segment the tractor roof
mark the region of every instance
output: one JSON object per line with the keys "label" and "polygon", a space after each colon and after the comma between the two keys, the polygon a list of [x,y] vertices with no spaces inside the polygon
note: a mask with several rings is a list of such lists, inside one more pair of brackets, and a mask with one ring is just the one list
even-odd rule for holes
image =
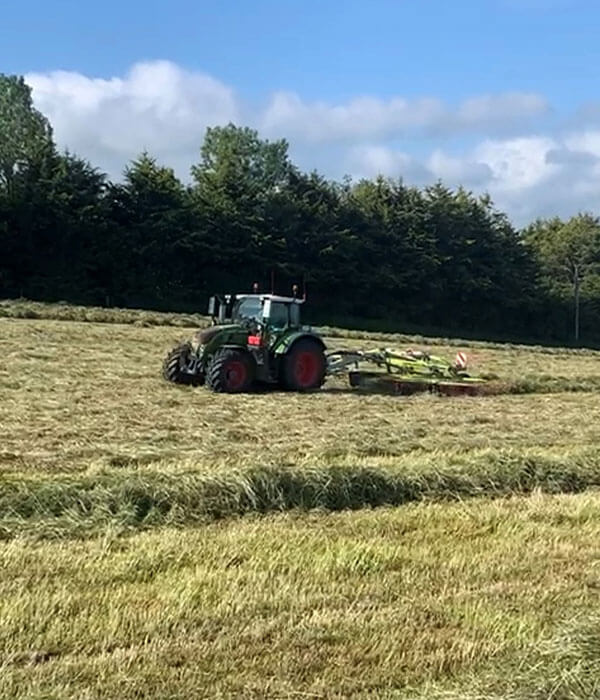
{"label": "tractor roof", "polygon": [[293,303],[300,304],[304,303],[304,300],[299,298],[281,296],[273,294],[262,294],[239,294],[235,295],[237,299],[254,298],[264,300],[268,299],[275,302],[286,303]]}

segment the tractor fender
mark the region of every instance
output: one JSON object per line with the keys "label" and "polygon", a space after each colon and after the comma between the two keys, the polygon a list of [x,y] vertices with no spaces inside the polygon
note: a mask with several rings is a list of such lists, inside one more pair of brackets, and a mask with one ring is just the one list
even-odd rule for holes
{"label": "tractor fender", "polygon": [[245,353],[250,359],[250,360],[256,369],[258,366],[257,357],[246,347],[233,343],[225,343],[217,345],[212,351],[207,353],[203,358],[204,366],[209,366],[213,356],[220,350],[236,350]]}
{"label": "tractor fender", "polygon": [[288,333],[281,337],[272,348],[272,351],[275,355],[280,356],[288,353],[296,342],[302,339],[309,339],[317,343],[325,351],[326,347],[321,337],[314,333],[300,330]]}

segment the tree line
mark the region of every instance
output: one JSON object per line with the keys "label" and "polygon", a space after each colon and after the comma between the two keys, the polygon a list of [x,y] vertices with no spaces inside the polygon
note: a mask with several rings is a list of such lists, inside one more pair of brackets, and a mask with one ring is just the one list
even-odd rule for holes
{"label": "tree line", "polygon": [[250,290],[256,280],[266,291],[274,278],[277,292],[288,293],[293,282],[306,282],[313,321],[378,325],[387,329],[432,331],[483,337],[600,342],[600,224],[597,217],[581,212],[567,222],[556,218],[536,221],[520,232],[488,197],[436,183],[420,189],[389,178],[331,181],[316,172],[303,172],[291,161],[286,140],[266,141],[253,129],[231,125],[208,128],[188,184],[179,180],[173,172],[145,152],[127,166],[121,181],[114,182],[79,155],[57,150],[49,122],[33,105],[30,89],[21,77],[0,75],[0,296],[165,310],[205,311],[208,296],[214,292]]}

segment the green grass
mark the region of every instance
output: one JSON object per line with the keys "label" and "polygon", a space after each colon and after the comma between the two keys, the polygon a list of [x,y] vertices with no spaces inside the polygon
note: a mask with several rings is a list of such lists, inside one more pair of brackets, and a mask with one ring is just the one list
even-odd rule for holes
{"label": "green grass", "polygon": [[416,501],[454,500],[485,496],[492,498],[542,491],[549,493],[574,493],[600,486],[600,452],[589,449],[558,454],[530,451],[486,451],[448,456],[429,455],[395,460],[392,467],[356,466],[249,467],[221,469],[160,470],[152,465],[134,470],[127,468],[74,477],[5,477],[0,484],[0,537],[7,539],[22,534],[44,537],[67,537],[100,532],[109,527],[120,531],[169,525],[201,524],[228,517],[295,509],[332,511],[404,504]]}
{"label": "green grass", "polygon": [[[450,357],[460,348],[468,352],[475,372],[493,374],[509,393],[452,399],[426,395],[405,398],[357,393],[338,378],[319,392],[303,396],[280,392],[231,397],[164,383],[159,376],[162,357],[192,321],[144,312],[117,312],[101,324],[91,310],[60,305],[38,309],[41,318],[25,318],[22,306],[1,305],[0,347],[0,697],[59,698],[319,697],[510,698],[597,698],[600,624],[592,613],[599,601],[600,455],[598,449],[600,352],[425,339],[418,345]],[[328,347],[417,346],[410,338],[328,331]]]}
{"label": "green grass", "polygon": [[560,667],[574,668],[553,653],[539,660],[537,654],[570,624],[567,619],[599,605],[597,545],[600,534],[600,500],[598,495],[534,496],[491,502],[479,499],[456,504],[415,504],[400,508],[334,514],[288,514],[229,520],[186,531],[164,528],[121,539],[109,530],[97,539],[37,543],[17,540],[2,545],[0,588],[0,693],[1,697],[66,698],[178,697],[434,697],[447,691],[461,698],[474,688],[501,698],[514,678],[505,672],[521,665],[520,678],[523,684],[533,672],[541,688]]}

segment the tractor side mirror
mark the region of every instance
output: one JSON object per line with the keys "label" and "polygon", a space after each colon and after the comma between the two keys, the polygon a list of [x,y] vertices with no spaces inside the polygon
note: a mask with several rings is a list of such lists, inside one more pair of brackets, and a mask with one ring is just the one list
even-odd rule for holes
{"label": "tractor side mirror", "polygon": [[215,315],[216,307],[216,300],[214,296],[213,296],[209,298],[208,307],[208,315],[212,317],[216,316]]}

